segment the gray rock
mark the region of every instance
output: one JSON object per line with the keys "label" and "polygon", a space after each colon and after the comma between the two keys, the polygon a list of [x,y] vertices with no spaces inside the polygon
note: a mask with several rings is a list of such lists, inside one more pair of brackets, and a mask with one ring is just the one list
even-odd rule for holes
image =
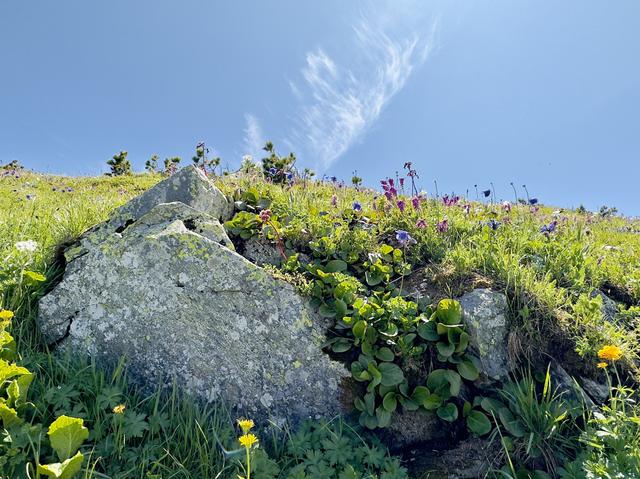
{"label": "gray rock", "polygon": [[119,208],[109,222],[109,225],[115,228],[120,228],[128,222],[136,221],[157,205],[163,203],[180,202],[197,210],[208,214],[222,221],[229,219],[233,212],[233,205],[203,172],[197,166],[192,165],[182,169]]}
{"label": "gray rock", "polygon": [[584,390],[596,403],[601,404],[605,403],[609,397],[610,391],[608,385],[603,383],[597,382],[588,378],[581,378],[582,386]]}
{"label": "gray rock", "polygon": [[595,291],[592,296],[593,297],[599,296],[602,300],[602,306],[601,308],[604,320],[609,322],[614,323],[617,316],[619,312],[618,304],[601,291]]}
{"label": "gray rock", "polygon": [[167,385],[175,378],[185,391],[206,401],[221,400],[237,413],[265,423],[268,418],[279,424],[289,420],[292,424],[309,417],[332,417],[342,409],[339,384],[349,374],[341,364],[333,361],[320,350],[327,325],[289,284],[277,279],[228,248],[230,243],[216,217],[180,203],[170,203],[149,207],[124,208],[125,211],[147,211],[121,231],[113,231],[103,226],[99,241],[82,248],[82,254],[72,254],[61,282],[41,300],[38,321],[45,339],[78,353],[87,353],[103,364],[113,365],[124,355],[131,378],[150,389],[162,382]]}
{"label": "gray rock", "polygon": [[421,479],[480,479],[486,477],[492,465],[491,461],[496,459],[501,454],[499,441],[491,442],[485,439],[472,437],[459,443],[451,449],[440,448],[431,450],[417,450],[415,459],[408,464],[412,478]]}
{"label": "gray rock", "polygon": [[596,407],[593,401],[577,382],[561,365],[556,363],[552,365],[550,372],[551,376],[551,382],[552,386],[557,393],[561,394],[564,401],[568,403],[583,404],[588,408],[594,410]]}
{"label": "gray rock", "polygon": [[267,264],[271,265],[278,266],[282,263],[282,258],[275,245],[263,236],[261,235],[249,238],[244,244],[243,256],[255,264],[262,266]]}
{"label": "gray rock", "polygon": [[[83,255],[115,233],[121,233],[158,205],[170,203],[180,203],[200,213],[205,213],[208,217],[223,221],[231,217],[233,210],[233,203],[229,202],[222,192],[208,179],[200,169],[192,165],[184,168],[119,208],[113,213],[109,220],[92,228],[82,235],[76,244],[65,252],[65,258],[68,263],[75,258]],[[232,243],[228,240],[227,246]]]}
{"label": "gray rock", "polygon": [[394,448],[401,448],[446,437],[448,426],[441,420],[432,412],[422,410],[414,411],[404,411],[396,411],[388,428],[383,432],[389,436],[388,443]]}
{"label": "gray rock", "polygon": [[507,317],[507,300],[504,294],[486,289],[477,289],[462,296],[459,300],[463,309],[463,320],[470,337],[470,347],[478,356],[482,364],[482,370],[490,379],[497,380],[507,379],[510,368],[508,362],[507,339],[509,328]]}

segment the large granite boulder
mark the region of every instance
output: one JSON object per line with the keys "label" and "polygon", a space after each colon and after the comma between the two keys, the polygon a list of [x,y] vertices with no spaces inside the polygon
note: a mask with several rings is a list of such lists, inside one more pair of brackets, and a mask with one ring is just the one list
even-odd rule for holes
{"label": "large granite boulder", "polygon": [[507,318],[507,303],[506,296],[502,293],[483,288],[474,290],[458,298],[463,310],[463,320],[466,329],[470,336],[470,347],[478,356],[482,365],[482,372],[489,378],[493,380],[507,380],[510,369],[508,359],[507,341],[509,329],[509,324]]}
{"label": "large granite boulder", "polygon": [[[205,188],[198,193],[195,201],[151,204],[158,201],[195,198],[194,194],[178,191],[190,183],[168,181],[155,188],[165,188],[164,192],[151,190],[121,209],[112,220],[88,233],[67,255],[67,266],[63,279],[41,300],[38,320],[44,337],[51,343],[93,356],[102,364],[114,364],[124,355],[132,379],[152,389],[161,381],[168,385],[174,378],[186,392],[208,401],[221,400],[240,414],[262,421],[295,422],[307,418],[332,417],[342,410],[339,384],[348,374],[343,365],[333,361],[320,350],[327,324],[288,283],[277,279],[236,253],[218,219],[225,208],[220,191]],[[179,190],[171,193],[164,186],[176,184]],[[126,213],[130,220],[113,228]],[[192,170],[177,177],[194,177]]]}

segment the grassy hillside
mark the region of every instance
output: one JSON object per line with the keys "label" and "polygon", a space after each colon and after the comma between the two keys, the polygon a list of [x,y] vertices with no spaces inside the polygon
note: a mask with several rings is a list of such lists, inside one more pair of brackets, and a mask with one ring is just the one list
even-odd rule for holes
{"label": "grassy hillside", "polygon": [[[572,374],[634,386],[637,378],[638,342],[640,311],[640,222],[618,217],[563,210],[541,205],[483,203],[464,199],[412,196],[409,176],[401,187],[398,180],[385,186],[386,194],[330,181],[319,182],[297,177],[278,185],[256,169],[215,179],[221,190],[235,199],[241,212],[226,226],[241,252],[243,239],[260,235],[266,237],[286,259],[277,272],[314,297],[324,314],[346,325],[338,335],[356,349],[360,343],[348,320],[357,308],[356,299],[342,301],[329,281],[320,281],[326,272],[310,269],[297,260],[299,254],[310,256],[325,269],[330,261],[338,273],[353,277],[355,295],[379,295],[410,312],[412,303],[402,300],[404,283],[417,273],[431,281],[437,299],[457,296],[475,285],[487,285],[507,294],[513,330],[509,339],[511,357],[522,369],[545,370],[548,362],[563,362]],[[229,449],[238,448],[231,419],[221,406],[206,409],[174,394],[143,397],[130,387],[121,370],[105,373],[81,359],[52,356],[39,337],[35,323],[37,300],[61,271],[60,248],[108,216],[111,211],[161,180],[160,175],[83,178],[54,177],[18,170],[8,171],[0,178],[0,309],[15,313],[7,330],[15,339],[16,363],[35,374],[28,396],[30,403],[21,405],[26,422],[11,429],[0,430],[0,472],[9,477],[36,477],[30,464],[58,461],[45,434],[48,426],[61,414],[81,418],[90,431],[83,448],[85,477],[237,477],[243,461],[221,452],[217,438]],[[254,452],[255,477],[304,477],[406,477],[398,459],[389,458],[375,440],[338,420],[326,427],[309,426],[286,440],[263,438],[262,447]],[[624,399],[632,390],[611,390],[613,399],[603,414],[615,444],[596,432],[603,426],[586,416],[573,420],[565,460],[574,462],[564,471],[555,468],[552,457],[542,461],[526,451],[495,446],[497,451],[512,451],[502,456],[504,464],[513,455],[512,476],[519,466],[569,477],[619,477],[612,474],[631,471],[640,461],[629,449],[640,443],[635,405]],[[329,460],[329,447],[321,443],[339,437],[349,447],[354,463],[370,465],[350,475],[349,457]],[[619,347],[621,359],[609,360],[609,369],[598,368],[598,352],[606,345]],[[617,310],[607,321],[603,316],[601,292],[617,302]],[[324,475],[308,475],[307,451],[313,451]],[[547,429],[541,430],[542,441],[554,450]],[[380,452],[375,464],[362,458],[373,451]],[[0,381],[0,398],[9,383]],[[318,291],[320,283],[332,289]],[[257,216],[268,207],[269,215]],[[381,303],[381,311],[392,307]]]}

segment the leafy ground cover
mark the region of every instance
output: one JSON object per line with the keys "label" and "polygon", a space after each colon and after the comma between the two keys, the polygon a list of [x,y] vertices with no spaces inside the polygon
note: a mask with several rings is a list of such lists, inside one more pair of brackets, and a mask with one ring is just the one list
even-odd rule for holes
{"label": "leafy ground cover", "polygon": [[[112,210],[163,179],[157,174],[68,179],[7,168],[0,180],[0,302],[4,315],[1,358],[5,369],[22,367],[21,374],[0,375],[0,406],[19,412],[19,422],[10,424],[9,413],[1,413],[0,470],[5,477],[73,477],[73,466],[60,467],[80,453],[83,477],[329,477],[406,477],[405,468],[366,431],[386,426],[397,408],[433,410],[443,421],[464,422],[468,434],[491,437],[500,456],[495,467],[503,477],[636,477],[640,473],[638,408],[634,400],[637,373],[640,290],[640,221],[610,215],[556,209],[529,198],[511,202],[473,201],[454,196],[434,197],[423,194],[414,186],[415,173],[408,164],[402,177],[382,179],[382,192],[346,185],[334,178],[315,181],[291,168],[292,157],[279,158],[272,149],[262,168],[245,164],[241,173],[216,177],[219,188],[235,200],[238,213],[226,225],[240,252],[246,239],[259,236],[272,243],[282,260],[274,271],[314,299],[320,313],[337,321],[326,349],[347,363],[360,386],[355,401],[360,423],[352,426],[339,420],[326,424],[309,424],[280,438],[264,438],[244,450],[222,405],[208,409],[174,393],[143,396],[128,384],[122,367],[108,373],[81,359],[51,355],[34,326],[37,300],[61,272],[60,248],[108,216]],[[446,301],[479,282],[504,292],[509,299],[510,319],[515,326],[509,341],[513,361],[519,363],[522,374],[491,397],[458,398],[459,383],[476,379],[478,366],[468,352],[455,301]],[[571,372],[610,383],[610,401],[598,412],[575,411],[554,389],[545,373],[550,359],[571,365]],[[405,283],[412,274],[422,274],[436,286],[434,302],[421,304],[405,297]],[[81,419],[69,436],[85,436],[60,452],[51,425],[65,416]],[[405,369],[407,361],[421,360],[430,357],[427,382],[418,384]],[[618,309],[605,319],[600,292],[618,301]],[[605,346],[611,346],[616,354],[597,357]],[[250,452],[251,471],[246,470],[245,452]]]}

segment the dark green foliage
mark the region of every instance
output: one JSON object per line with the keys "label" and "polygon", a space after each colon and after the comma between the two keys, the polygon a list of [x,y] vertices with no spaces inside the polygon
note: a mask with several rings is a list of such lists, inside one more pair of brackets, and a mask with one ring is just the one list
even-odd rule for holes
{"label": "dark green foliage", "polygon": [[291,153],[287,156],[281,156],[276,153],[274,146],[271,142],[267,142],[263,148],[263,150],[269,155],[262,159],[263,175],[264,173],[265,178],[277,184],[284,184],[289,182],[291,175],[295,172],[293,170],[296,159],[295,155]]}
{"label": "dark green foliage", "polygon": [[252,464],[255,468],[251,475],[257,479],[383,479],[408,479],[406,468],[402,467],[399,460],[389,455],[385,447],[375,438],[364,439],[362,434],[340,420],[337,419],[328,423],[323,421],[305,422],[299,429],[289,436],[276,463],[268,458],[260,451],[254,451]]}
{"label": "dark green foliage", "polygon": [[207,148],[204,142],[199,142],[196,147],[196,154],[192,158],[193,163],[200,168],[205,172],[215,174],[216,168],[220,165],[221,161],[221,157],[208,158],[209,148]]}
{"label": "dark green foliage", "polygon": [[131,175],[132,173],[130,161],[127,159],[128,151],[122,151],[115,155],[111,159],[107,161],[107,165],[109,165],[111,169],[110,173],[107,174],[110,176],[116,176]]}
{"label": "dark green foliage", "polygon": [[164,161],[164,169],[163,173],[165,176],[169,176],[173,174],[177,171],[179,163],[181,162],[181,158],[176,156],[177,157],[166,158]]}
{"label": "dark green foliage", "polygon": [[150,173],[156,173],[157,171],[158,163],[158,159],[159,159],[158,155],[154,154],[150,159],[146,161],[145,166],[145,170]]}

